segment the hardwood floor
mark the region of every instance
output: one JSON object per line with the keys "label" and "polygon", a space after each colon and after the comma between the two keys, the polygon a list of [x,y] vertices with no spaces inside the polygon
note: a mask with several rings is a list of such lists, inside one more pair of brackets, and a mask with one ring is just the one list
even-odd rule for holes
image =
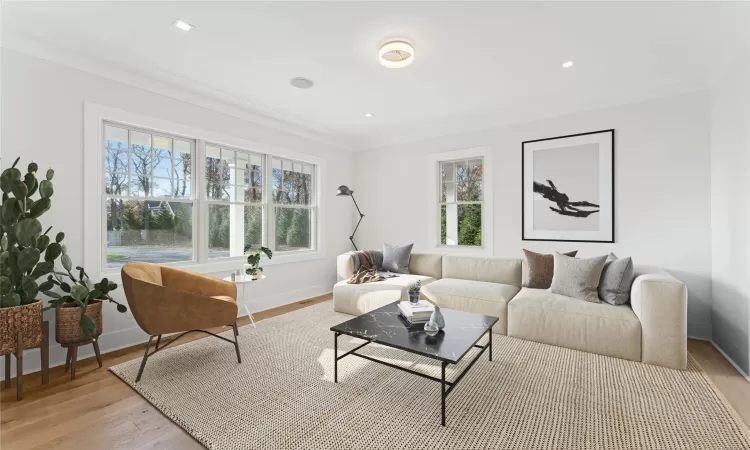
{"label": "hardwood floor", "polygon": [[[172,449],[187,450],[204,448],[159,412],[128,386],[108,371],[108,367],[143,356],[143,344],[104,355],[104,367],[99,369],[94,358],[79,361],[77,378],[71,381],[62,366],[50,369],[50,384],[41,386],[40,373],[24,376],[24,401],[16,402],[14,388],[3,390],[0,402],[0,448],[4,450],[47,449],[68,449],[83,450],[120,449],[157,450]],[[731,403],[746,423],[750,424],[750,384],[709,342],[690,340],[687,348],[709,375],[712,380]],[[323,296],[257,313],[253,316],[259,321],[332,299],[329,294]],[[239,325],[249,325],[249,319],[245,316],[238,321]],[[184,342],[204,337],[196,334],[185,338]]]}

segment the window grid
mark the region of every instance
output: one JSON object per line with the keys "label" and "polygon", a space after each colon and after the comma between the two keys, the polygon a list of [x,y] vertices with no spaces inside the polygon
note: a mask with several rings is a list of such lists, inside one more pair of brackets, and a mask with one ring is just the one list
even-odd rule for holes
{"label": "window grid", "polygon": [[[209,193],[208,167],[204,176],[206,187],[203,193],[207,207],[206,217],[203,222],[208,235],[208,259],[243,257],[245,246],[250,245],[256,248],[261,245],[266,246],[267,211],[265,199],[264,177],[263,173],[266,162],[266,155],[242,149],[209,143],[206,143],[205,161],[213,157],[218,153],[219,166],[223,167],[223,162],[227,162],[229,173],[229,182],[226,187],[231,191],[226,198],[212,198]],[[230,224],[229,252],[218,252],[214,250],[212,255],[212,234],[218,224],[211,224],[222,211],[226,206]],[[260,174],[260,198],[247,200],[248,191],[253,185],[253,167],[257,167]],[[242,175],[242,179],[238,181],[241,163],[245,165]],[[253,233],[253,225],[260,228],[257,233]],[[227,158],[224,154],[235,155],[231,158]],[[253,218],[261,218],[253,224]],[[245,184],[247,172],[250,173]],[[250,213],[249,224],[247,213]],[[258,233],[257,239],[252,238]]]}
{"label": "window grid", "polygon": [[[484,225],[483,209],[484,201],[483,169],[484,161],[482,156],[477,157],[438,161],[438,209],[440,228],[439,245],[446,246],[469,246],[473,247],[482,245]],[[481,167],[482,172],[477,179],[479,186],[478,199],[470,200],[459,200],[459,169],[463,165],[465,172]],[[470,241],[473,243],[461,243],[459,217],[470,212],[466,205],[479,205],[479,224],[477,241]],[[464,197],[470,196],[468,185]],[[469,181],[469,174],[464,173],[464,179]]]}
{"label": "window grid", "polygon": [[[271,218],[268,223],[273,223],[273,239],[269,239],[273,246],[274,251],[290,252],[315,250],[317,233],[317,186],[316,167],[312,164],[285,158],[269,156],[271,160],[271,173],[270,188],[272,209],[270,208]],[[296,194],[296,198],[292,198],[289,191],[295,181],[298,187],[307,183],[305,191],[306,198],[300,201],[299,189]],[[291,223],[285,235],[279,233],[279,228],[290,221]],[[309,184],[305,179],[309,174]],[[278,169],[278,175],[273,174]],[[286,202],[283,198],[286,192]],[[290,174],[296,174],[293,178]],[[278,189],[276,183],[278,179]]]}

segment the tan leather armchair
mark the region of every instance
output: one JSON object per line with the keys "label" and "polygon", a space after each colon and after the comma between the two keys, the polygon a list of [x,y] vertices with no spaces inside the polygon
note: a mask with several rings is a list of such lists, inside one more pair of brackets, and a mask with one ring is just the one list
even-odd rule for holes
{"label": "tan leather armchair", "polygon": [[[241,363],[236,322],[238,309],[236,301],[237,289],[233,283],[194,273],[169,267],[143,262],[129,262],[124,265],[121,271],[123,288],[131,311],[138,325],[150,336],[136,381],[140,380],[148,358],[189,332],[203,332],[234,344],[238,362]],[[235,340],[233,341],[203,329],[232,324]],[[182,333],[161,347],[159,346],[162,334]],[[149,355],[152,340],[157,337],[155,350]]]}

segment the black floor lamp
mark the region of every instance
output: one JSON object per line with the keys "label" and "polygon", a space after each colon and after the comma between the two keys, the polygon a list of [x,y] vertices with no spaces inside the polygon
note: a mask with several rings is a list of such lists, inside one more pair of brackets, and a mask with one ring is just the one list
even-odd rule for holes
{"label": "black floor lamp", "polygon": [[353,191],[346,186],[341,184],[337,190],[336,196],[349,196],[351,197],[360,216],[359,220],[354,230],[349,238],[355,250],[358,250],[353,238],[364,216],[361,212],[353,195]]}

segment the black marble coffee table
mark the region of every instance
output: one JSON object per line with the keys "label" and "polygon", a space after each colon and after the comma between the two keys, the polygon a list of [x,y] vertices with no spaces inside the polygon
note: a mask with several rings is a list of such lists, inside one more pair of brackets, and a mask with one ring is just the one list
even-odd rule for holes
{"label": "black marble coffee table", "polygon": [[[424,325],[411,325],[399,316],[398,301],[385,306],[332,327],[335,338],[334,382],[337,382],[337,366],[339,360],[349,355],[353,355],[441,383],[442,419],[443,427],[446,419],[445,402],[447,397],[484,352],[489,349],[489,360],[492,361],[492,338],[491,327],[498,321],[497,317],[488,316],[460,311],[441,308],[447,326],[434,336],[429,336],[424,330]],[[374,343],[402,350],[441,361],[441,379],[355,352],[370,343]],[[474,347],[481,349],[462,372],[452,382],[445,379],[445,372],[448,364],[456,364]],[[366,340],[363,344],[339,356],[338,351],[338,337],[342,334]],[[486,334],[489,338],[488,344],[483,347],[476,343]]]}

